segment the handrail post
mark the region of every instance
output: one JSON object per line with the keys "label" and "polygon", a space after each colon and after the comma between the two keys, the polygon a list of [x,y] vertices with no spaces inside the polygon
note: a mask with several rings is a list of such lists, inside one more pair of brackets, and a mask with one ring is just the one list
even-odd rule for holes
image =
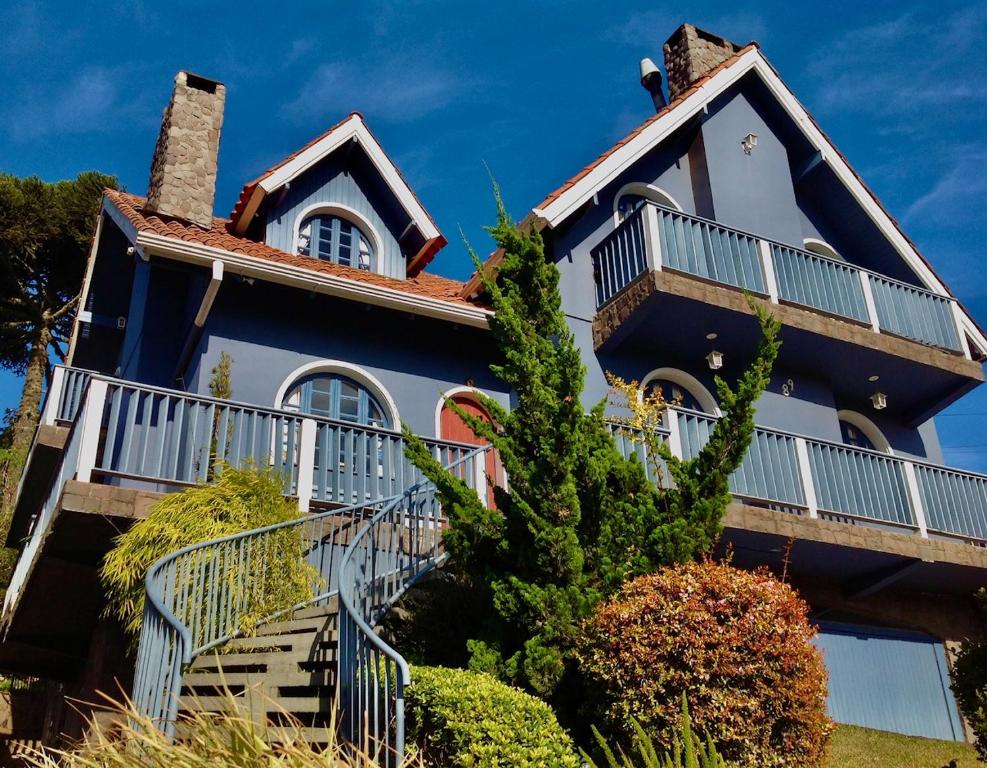
{"label": "handrail post", "polygon": [[762,239],[758,239],[757,242],[763,274],[764,274],[766,287],[771,303],[779,304],[779,294],[776,275],[774,268],[773,256],[771,250],[771,244]]}
{"label": "handrail post", "polygon": [[646,264],[651,271],[662,271],[663,265],[660,240],[660,231],[657,210],[655,206],[646,203],[642,208],[643,220],[643,226],[646,246],[645,250],[646,256]]}
{"label": "handrail post", "polygon": [[868,316],[872,329],[876,333],[881,333],[877,310],[869,274],[863,270],[859,270],[858,273],[860,280]]}
{"label": "handrail post", "polygon": [[672,407],[667,407],[665,411],[665,420],[668,431],[669,448],[673,456],[679,458],[683,458],[683,454],[678,413]]}
{"label": "handrail post", "polygon": [[317,425],[313,419],[303,417],[301,421],[299,450],[298,455],[296,488],[298,499],[298,507],[301,512],[309,512],[312,497],[315,466],[315,449]]}
{"label": "handrail post", "polygon": [[474,454],[472,459],[474,476],[474,481],[475,489],[482,503],[486,506],[489,502],[487,495],[487,479],[485,470],[486,452]]}
{"label": "handrail post", "polygon": [[65,375],[66,371],[63,366],[55,366],[47,394],[44,411],[41,422],[42,424],[50,426],[55,424],[59,411],[63,390],[65,383]]}
{"label": "handrail post", "polygon": [[911,508],[919,533],[922,538],[928,538],[927,522],[925,516],[914,464],[904,460],[902,464],[908,497]]}
{"label": "handrail post", "polygon": [[102,419],[108,391],[108,383],[104,380],[94,378],[89,382],[81,413],[79,427],[82,431],[80,439],[76,473],[76,480],[87,483],[91,481],[92,473],[95,468],[102,424]]}
{"label": "handrail post", "polygon": [[809,518],[814,519],[818,518],[818,502],[816,496],[806,440],[800,437],[794,437],[800,477]]}

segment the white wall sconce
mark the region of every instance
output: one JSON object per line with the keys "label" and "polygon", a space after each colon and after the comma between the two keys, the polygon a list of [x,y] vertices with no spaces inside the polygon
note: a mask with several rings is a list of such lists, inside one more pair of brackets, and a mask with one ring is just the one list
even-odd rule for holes
{"label": "white wall sconce", "polygon": [[708,365],[711,370],[718,370],[722,368],[723,364],[723,353],[714,349],[709,354],[706,358]]}
{"label": "white wall sconce", "polygon": [[755,133],[750,133],[745,136],[741,142],[742,147],[745,154],[751,155],[754,148],[756,148],[758,143],[758,137]]}
{"label": "white wall sconce", "polygon": [[875,410],[882,410],[886,408],[887,404],[887,398],[885,394],[877,390],[870,398]]}

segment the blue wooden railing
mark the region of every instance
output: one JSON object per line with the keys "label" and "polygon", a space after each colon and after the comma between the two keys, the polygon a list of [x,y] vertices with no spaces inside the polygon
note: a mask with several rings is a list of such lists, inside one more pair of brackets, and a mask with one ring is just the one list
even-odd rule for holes
{"label": "blue wooden railing", "polygon": [[786,245],[649,202],[632,213],[591,251],[596,283],[597,307],[604,306],[647,270],[670,269],[782,301],[870,326],[874,329],[954,352],[964,351],[954,315],[954,299],[858,267],[839,260]]}
{"label": "blue wooden railing", "polygon": [[[740,499],[804,510],[811,515],[849,522],[861,521],[964,539],[982,545],[987,543],[987,476],[939,466],[931,463],[804,436],[757,427],[742,465],[731,478],[731,492]],[[708,440],[717,417],[677,407],[669,410],[669,438],[673,451],[686,458],[694,457]]]}

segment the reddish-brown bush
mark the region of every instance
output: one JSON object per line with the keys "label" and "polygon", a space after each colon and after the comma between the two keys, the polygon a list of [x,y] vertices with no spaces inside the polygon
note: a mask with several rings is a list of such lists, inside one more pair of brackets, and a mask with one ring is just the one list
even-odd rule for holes
{"label": "reddish-brown bush", "polygon": [[814,768],[821,765],[832,726],[825,712],[826,674],[820,654],[810,643],[815,631],[807,619],[808,607],[792,588],[765,571],[744,571],[725,564],[706,562],[671,567],[628,583],[611,601],[601,605],[586,623],[579,661],[592,687],[599,717],[615,731],[629,735],[628,724],[633,717],[659,740],[666,739],[677,722],[683,691],[687,696],[696,730],[712,737],[726,760],[739,766]]}

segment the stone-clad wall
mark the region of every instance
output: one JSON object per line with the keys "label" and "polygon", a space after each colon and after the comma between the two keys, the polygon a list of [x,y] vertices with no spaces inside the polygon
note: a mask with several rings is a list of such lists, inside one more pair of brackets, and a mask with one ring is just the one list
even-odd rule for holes
{"label": "stone-clad wall", "polygon": [[667,75],[670,99],[674,99],[680,93],[685,90],[696,80],[739,51],[741,47],[723,38],[701,30],[690,24],[684,24],[677,29],[664,45],[663,51]]}
{"label": "stone-clad wall", "polygon": [[176,77],[171,100],[163,115],[161,127],[152,161],[146,207],[165,215],[180,218],[204,227],[211,227],[217,174],[217,160],[225,99],[225,88],[223,84],[182,71]]}

